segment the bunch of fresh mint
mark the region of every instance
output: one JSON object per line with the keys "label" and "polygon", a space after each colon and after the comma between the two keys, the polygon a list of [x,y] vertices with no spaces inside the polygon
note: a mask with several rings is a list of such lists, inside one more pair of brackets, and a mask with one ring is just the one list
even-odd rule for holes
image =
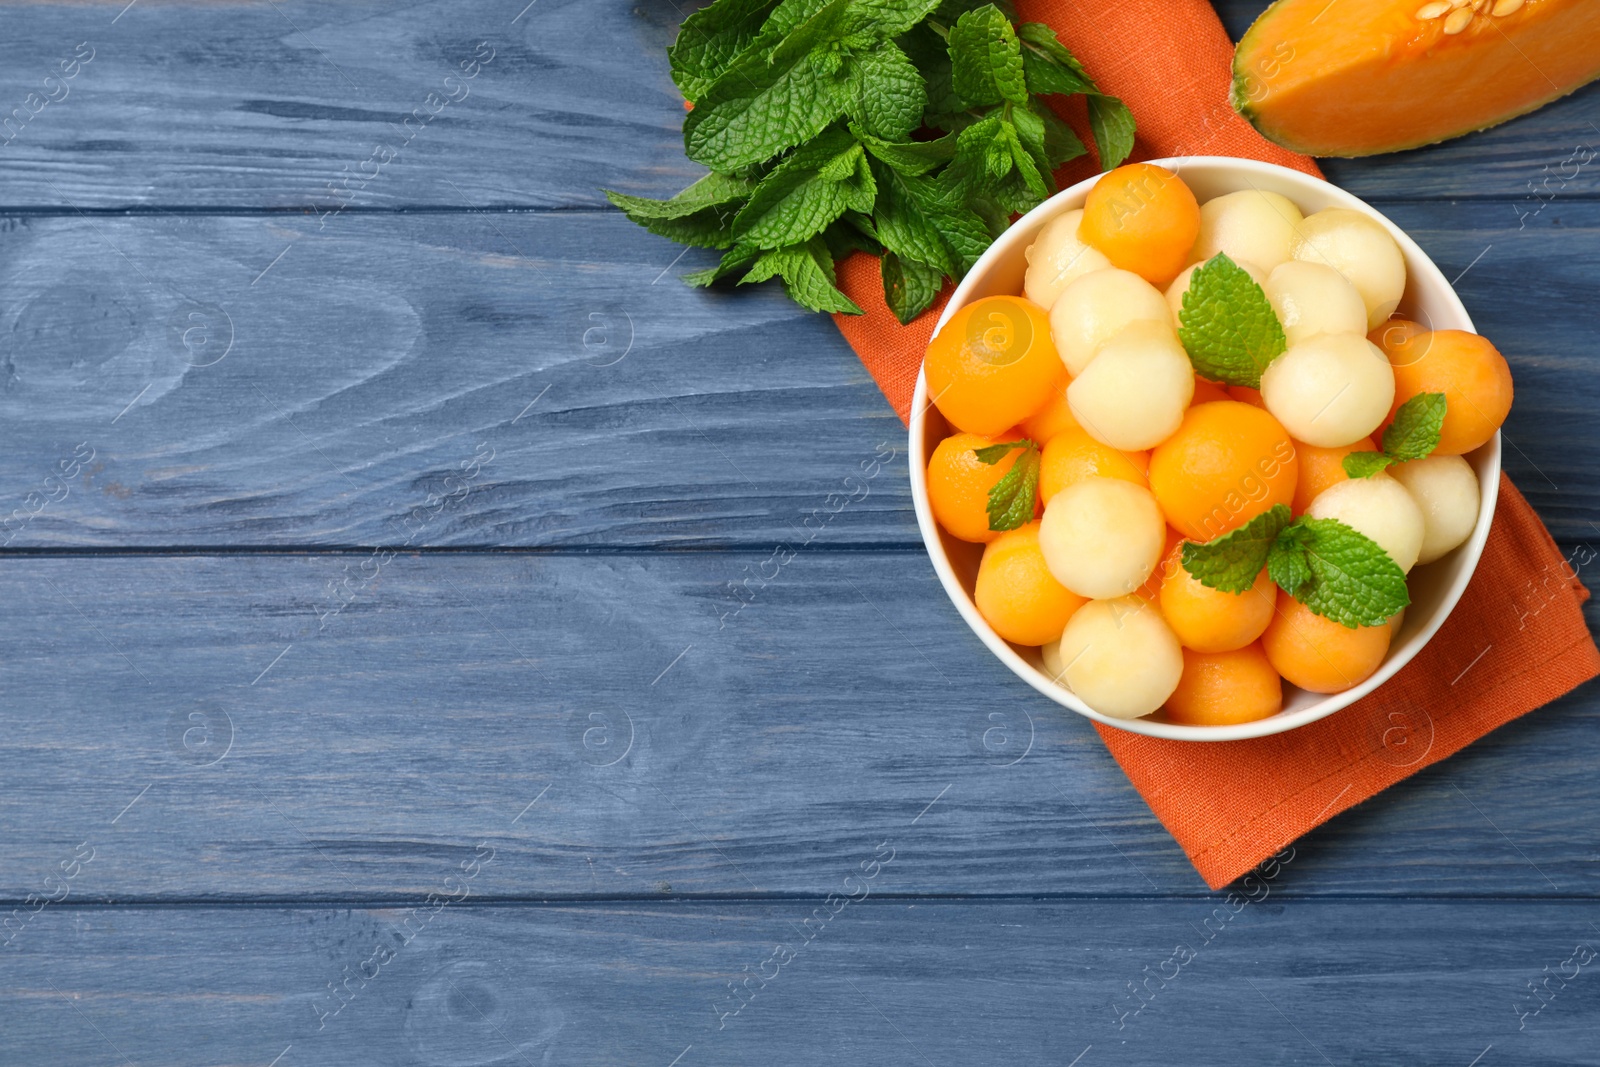
{"label": "bunch of fresh mint", "polygon": [[1271,580],[1314,612],[1350,628],[1381,625],[1410,603],[1404,572],[1377,543],[1339,520],[1304,516],[1292,520],[1289,507],[1279,504],[1230,533],[1203,544],[1187,542],[1182,547],[1182,566],[1197,580],[1209,587],[1240,595],[1252,587],[1264,566]]}
{"label": "bunch of fresh mint", "polygon": [[1053,170],[1087,151],[1076,135],[1038,96],[1085,94],[1091,131],[1104,168],[1116,167],[1133,148],[1134,122],[1125,105],[1101,92],[1048,26],[1018,22],[1008,0],[718,0],[686,19],[670,52],[673,78],[693,107],[684,123],[686,154],[713,171],[667,201],[606,192],[612,203],[649,231],[688,245],[726,250],[719,264],[684,277],[696,286],[735,276],[742,283],[781,278],[790,296],[808,309],[859,314],[862,310],[835,286],[835,262],[857,249],[879,256],[887,305],[904,324],[928,308],[948,278],[960,279],[1015,214],[1029,210],[1054,192]]}

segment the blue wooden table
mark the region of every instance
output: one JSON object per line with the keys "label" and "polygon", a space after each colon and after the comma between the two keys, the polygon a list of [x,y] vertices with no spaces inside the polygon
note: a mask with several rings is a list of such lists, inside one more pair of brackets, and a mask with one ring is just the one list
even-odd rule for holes
{"label": "blue wooden table", "polygon": [[[1416,776],[1295,844],[1250,896],[1209,893],[1083,722],[1036,698],[973,639],[937,585],[912,520],[902,428],[831,324],[764,288],[731,294],[687,289],[676,277],[709,259],[640,232],[607,206],[599,187],[664,196],[690,181],[664,50],[682,16],[672,0],[268,0],[230,4],[58,2],[0,6],[0,528],[5,546],[0,664],[0,1065],[710,1064],[1600,1064],[1600,698],[1586,688]],[[1600,92],[1590,90],[1508,126],[1433,149],[1326,168],[1417,236],[1515,367],[1506,467],[1580,564],[1600,541],[1594,298],[1600,279]],[[1506,590],[1507,615],[1538,626],[1537,591]],[[864,498],[843,483],[873,457],[882,463]],[[1236,36],[1261,4],[1221,5]]]}

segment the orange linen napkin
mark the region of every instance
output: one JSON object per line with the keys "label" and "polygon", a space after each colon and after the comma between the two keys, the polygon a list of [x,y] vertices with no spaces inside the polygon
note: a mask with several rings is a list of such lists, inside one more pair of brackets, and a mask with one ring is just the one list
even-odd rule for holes
{"label": "orange linen napkin", "polygon": [[[1425,649],[1393,679],[1362,702],[1311,725],[1265,739],[1220,743],[1177,742],[1096,726],[1109,750],[1212,889],[1225,885],[1327,819],[1600,673],[1600,656],[1579,608],[1588,595],[1532,508],[1505,478],[1484,556],[1461,602]],[[1212,8],[1201,0],[1020,0],[1022,19],[1050,24],[1106,91],[1122,98],[1134,112],[1139,132],[1133,159],[1200,154],[1248,156],[1320,174],[1313,161],[1272,145],[1235,114],[1228,101],[1232,47]],[[834,319],[901,418],[906,421],[921,359],[948,292],[927,313],[902,327],[885,306],[877,261],[860,253],[841,265],[838,284],[867,314]],[[1072,162],[1056,175],[1063,187],[1098,170],[1088,159]],[[1082,115],[1063,108],[1062,116],[1082,130]]]}

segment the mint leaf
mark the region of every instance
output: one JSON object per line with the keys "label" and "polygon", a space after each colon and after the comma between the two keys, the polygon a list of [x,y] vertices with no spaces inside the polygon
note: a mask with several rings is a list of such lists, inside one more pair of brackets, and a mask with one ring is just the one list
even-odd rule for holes
{"label": "mint leaf", "polygon": [[1261,372],[1286,348],[1286,338],[1271,305],[1260,286],[1224,253],[1219,253],[1192,274],[1189,289],[1183,296],[1179,335],[1196,371],[1207,379],[1259,389]]}
{"label": "mint leaf", "polygon": [[920,124],[927,97],[922,77],[905,53],[892,43],[885,41],[872,50],[854,55],[851,68],[851,98],[846,111],[863,128],[875,136],[890,141],[905,141]]}
{"label": "mint leaf", "polygon": [[790,298],[809,310],[857,314],[863,311],[835,286],[834,264],[825,242],[818,236],[803,244],[764,252],[739,284],[753,283],[780,277]]}
{"label": "mint leaf", "polygon": [[1044,146],[1047,169],[1052,171],[1066,162],[1084,155],[1088,151],[1073,129],[1047,107],[1035,104],[1034,109],[1043,122],[1045,127]]}
{"label": "mint leaf", "polygon": [[754,41],[773,4],[773,0],[720,0],[710,6],[690,14],[683,23],[676,39],[668,52],[673,80],[688,100],[696,100],[742,51]]}
{"label": "mint leaf", "polygon": [[1026,438],[992,444],[974,450],[974,454],[984,465],[993,465],[997,463],[1013,450],[1020,449],[1036,449],[1038,444],[1030,439]]}
{"label": "mint leaf", "polygon": [[1447,399],[1444,393],[1423,393],[1412,397],[1399,407],[1391,424],[1384,432],[1382,441],[1383,451],[1397,463],[1425,458],[1438,447],[1443,424],[1447,411]]}
{"label": "mint leaf", "polygon": [[1021,42],[1024,70],[1029,91],[1035,94],[1065,94],[1096,93],[1097,89],[1076,59],[1059,41],[1053,29],[1043,23],[1024,23],[1016,26],[1016,34]]}
{"label": "mint leaf", "polygon": [[1007,101],[1022,103],[1028,99],[1020,45],[1010,20],[991,3],[960,16],[949,32],[948,46],[952,64],[952,82],[955,93],[970,107],[998,104]]}
{"label": "mint leaf", "polygon": [[930,141],[910,141],[896,142],[879,139],[852,123],[851,131],[862,143],[869,153],[902,174],[909,176],[918,176],[935,169],[952,158],[956,149],[956,135],[949,135]]}
{"label": "mint leaf", "polygon": [[1238,595],[1251,588],[1268,561],[1270,551],[1282,530],[1290,523],[1291,513],[1287,506],[1280,504],[1256,516],[1243,526],[1205,543],[1184,542],[1182,549],[1181,564],[1190,575],[1207,587]]}
{"label": "mint leaf", "polygon": [[1302,590],[1314,577],[1306,553],[1307,536],[1300,526],[1292,526],[1285,529],[1271,547],[1267,563],[1269,576],[1278,586],[1298,599]]}
{"label": "mint leaf", "polygon": [[1042,200],[1056,190],[1052,173],[1054,166],[1047,151],[1048,128],[1043,117],[1026,107],[1013,107],[1009,117],[1016,145],[1025,155],[1016,155],[1016,166],[1033,192]]}
{"label": "mint leaf", "polygon": [[1363,451],[1346,455],[1342,461],[1342,466],[1347,476],[1352,479],[1370,478],[1381,472],[1395,460],[1384,452]]}
{"label": "mint leaf", "polygon": [[[842,61],[837,52],[825,46],[841,41],[852,0],[833,0],[781,39],[768,56],[756,45],[740,54],[705,92],[684,121],[685,152],[692,159],[720,172],[732,172],[755,164],[818,135],[843,112],[848,94],[843,80],[836,76]],[[775,11],[769,25],[788,4]]]}
{"label": "mint leaf", "polygon": [[798,149],[763,179],[733,222],[733,236],[740,242],[765,249],[775,249],[806,242],[849,209],[865,212],[871,211],[876,198],[876,187],[860,146],[846,131],[834,128]]}
{"label": "mint leaf", "polygon": [[939,4],[940,0],[857,0],[856,6],[863,30],[884,38],[897,37],[909,31],[924,20]]}
{"label": "mint leaf", "polygon": [[681,218],[708,208],[742,200],[754,190],[755,182],[712,172],[699,179],[668,200],[660,200],[638,197],[606,190],[607,198],[636,222],[642,219],[666,219]]}
{"label": "mint leaf", "polygon": [[879,265],[884,288],[886,303],[901,324],[907,324],[928,308],[936,298],[943,285],[944,275],[938,268],[908,260],[904,260],[890,252],[885,252]]}
{"label": "mint leaf", "polygon": [[957,193],[928,178],[904,176],[880,164],[874,170],[880,192],[873,219],[879,238],[885,247],[904,259],[924,263],[938,268],[946,275],[959,278],[968,270],[992,239],[982,220],[967,207]]}
{"label": "mint leaf", "polygon": [[694,182],[671,199],[661,200],[638,197],[606,190],[605,196],[634,222],[655,234],[690,246],[722,248],[733,243],[732,221],[738,213],[741,201],[749,195],[755,183],[739,178],[728,177],[714,172]]}
{"label": "mint leaf", "polygon": [[1373,476],[1391,464],[1425,458],[1437,448],[1447,410],[1447,399],[1444,393],[1425,393],[1414,396],[1399,407],[1391,424],[1382,435],[1383,452],[1366,451],[1347,455],[1341,463],[1349,478],[1365,478]]}
{"label": "mint leaf", "polygon": [[652,233],[679,243],[695,247],[725,248],[734,243],[733,221],[740,206],[736,203],[680,214],[657,214],[648,206],[638,211],[630,201],[647,205],[659,205],[671,203],[667,201],[650,201],[607,192],[608,197],[634,222]]}
{"label": "mint leaf", "polygon": [[681,275],[681,280],[689,285],[697,287],[706,287],[736,272],[746,269],[760,257],[762,250],[747,246],[735,245],[724,253],[717,265]]}
{"label": "mint leaf", "polygon": [[1378,544],[1339,520],[1303,517],[1295,523],[1301,531],[1304,559],[1312,578],[1290,593],[1314,612],[1350,628],[1381,625],[1410,602],[1404,573]]}
{"label": "mint leaf", "polygon": [[[1031,196],[1040,202],[1053,192],[1053,182],[1047,176],[1049,171],[1042,171],[1029,148],[1025,146],[1015,121],[1005,121],[1002,126],[1002,133],[1009,149],[1017,173]],[[1042,142],[1043,128],[1039,123],[1039,148],[1042,154]],[[1023,114],[1018,110],[1014,115]]]}
{"label": "mint leaf", "polygon": [[1110,170],[1120,165],[1131,153],[1134,146],[1136,127],[1132,113],[1120,99],[1102,94],[1088,96],[1087,103],[1091,132],[1095,141],[1102,170]]}
{"label": "mint leaf", "polygon": [[1010,452],[1019,448],[1024,452],[1013,465],[989,491],[987,509],[990,530],[1003,531],[1020,528],[1033,518],[1040,466],[1040,455],[1036,443],[1028,438],[976,448],[974,453],[980,461],[988,465],[994,465]]}

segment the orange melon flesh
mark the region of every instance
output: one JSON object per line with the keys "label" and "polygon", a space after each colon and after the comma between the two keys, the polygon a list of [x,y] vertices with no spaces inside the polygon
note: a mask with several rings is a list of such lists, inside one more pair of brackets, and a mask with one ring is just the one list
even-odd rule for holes
{"label": "orange melon flesh", "polygon": [[1492,126],[1566,95],[1600,75],[1600,4],[1590,0],[1479,0],[1424,20],[1418,16],[1446,5],[1410,0],[1276,0],[1248,30],[1235,50],[1233,104],[1269,141],[1314,156],[1361,156],[1422,146]]}

